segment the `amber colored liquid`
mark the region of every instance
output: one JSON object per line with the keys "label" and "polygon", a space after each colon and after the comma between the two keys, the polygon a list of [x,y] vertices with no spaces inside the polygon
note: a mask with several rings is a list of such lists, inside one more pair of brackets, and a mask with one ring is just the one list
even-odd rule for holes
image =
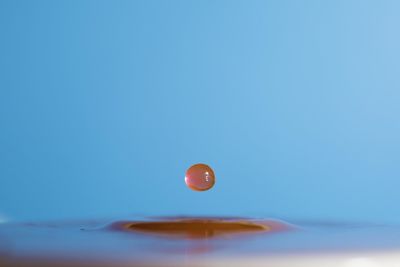
{"label": "amber colored liquid", "polygon": [[[291,229],[288,225],[279,221],[270,220],[258,221],[241,218],[218,218],[170,217],[156,219],[145,219],[141,221],[118,221],[99,228],[97,223],[93,224],[87,223],[23,224],[11,225],[0,230],[0,238],[2,233],[7,233],[12,242],[8,245],[0,243],[0,266],[110,266],[140,266],[144,264],[152,266],[165,266],[165,261],[181,261],[183,257],[194,257],[198,255],[205,255],[218,251],[225,242],[235,242],[235,237],[245,237],[253,235],[268,234]],[[18,250],[12,251],[14,241],[20,244]],[[12,253],[6,254],[2,258],[1,252],[6,252],[11,249]],[[222,244],[215,244],[213,240],[222,241]],[[20,235],[21,232],[25,232],[29,238]]]}
{"label": "amber colored liquid", "polygon": [[205,164],[200,163],[198,164],[193,165],[186,171],[185,178],[185,182],[187,186],[191,189],[195,191],[205,191],[210,189],[214,186],[215,182],[215,176],[214,172],[211,167]]}
{"label": "amber colored liquid", "polygon": [[210,218],[199,218],[195,219],[191,218],[176,218],[174,219],[157,221],[133,222],[122,222],[113,224],[113,228],[123,230],[155,235],[171,238],[205,239],[210,238],[224,237],[228,236],[231,237],[239,235],[273,232],[288,230],[289,226],[279,222],[270,220],[260,221],[252,221],[244,219],[232,219]]}
{"label": "amber colored liquid", "polygon": [[[127,221],[119,221],[112,223],[102,220],[60,222],[50,223],[8,223],[0,224],[0,266],[89,266],[93,267],[98,266],[206,266],[223,266],[252,266],[252,262],[259,266],[319,266],[354,266],[352,265],[330,265],[337,255],[341,257],[340,261],[352,263],[352,257],[356,255],[356,263],[362,258],[370,257],[371,252],[394,251],[393,257],[400,263],[400,226],[391,226],[368,224],[355,224],[299,221],[295,225],[272,219],[260,220],[242,218],[182,217],[166,217],[164,218],[137,218]],[[374,260],[387,261],[386,255],[378,256]],[[316,264],[315,257],[330,254],[327,259],[321,257]],[[400,266],[400,265],[378,265],[372,266]]]}

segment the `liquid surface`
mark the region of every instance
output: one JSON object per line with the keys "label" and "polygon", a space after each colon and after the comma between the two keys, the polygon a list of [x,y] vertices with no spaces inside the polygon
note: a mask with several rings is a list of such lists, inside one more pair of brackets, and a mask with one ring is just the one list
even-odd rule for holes
{"label": "liquid surface", "polygon": [[199,163],[201,164],[196,164],[191,166],[186,172],[185,177],[185,182],[188,187],[193,190],[198,191],[205,191],[210,189],[214,186],[215,182],[215,176],[214,172],[208,165]]}
{"label": "liquid surface", "polygon": [[[400,263],[400,226],[389,226],[374,224],[361,224],[306,222],[293,222],[289,223],[273,219],[258,220],[242,218],[196,218],[169,217],[165,218],[133,218],[126,220],[110,220],[44,223],[8,223],[0,224],[0,266],[209,266],[309,266],[358,266],[348,264],[353,262],[358,263],[367,260],[378,261],[379,265],[370,266],[400,266],[380,264],[388,259],[392,262]],[[389,256],[379,254],[384,252],[391,252]]]}
{"label": "liquid surface", "polygon": [[222,237],[232,238],[239,235],[247,235],[263,233],[271,233],[281,231],[290,230],[289,226],[280,222],[271,220],[257,221],[253,221],[242,219],[232,219],[192,218],[177,218],[173,219],[147,222],[118,222],[112,225],[114,229],[155,235],[169,238],[186,239],[208,239]]}

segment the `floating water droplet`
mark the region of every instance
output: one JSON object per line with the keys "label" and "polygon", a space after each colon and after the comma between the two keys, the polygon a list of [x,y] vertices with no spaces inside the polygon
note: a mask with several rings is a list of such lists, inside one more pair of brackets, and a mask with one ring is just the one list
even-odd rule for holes
{"label": "floating water droplet", "polygon": [[186,171],[185,180],[186,185],[191,189],[197,191],[205,191],[210,189],[214,186],[215,182],[215,176],[214,172],[208,165],[204,164],[196,164],[194,165],[193,165]]}

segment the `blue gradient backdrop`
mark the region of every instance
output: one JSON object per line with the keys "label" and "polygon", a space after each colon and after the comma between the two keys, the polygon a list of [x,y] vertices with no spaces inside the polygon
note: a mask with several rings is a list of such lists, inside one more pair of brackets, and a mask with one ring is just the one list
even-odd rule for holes
{"label": "blue gradient backdrop", "polygon": [[[73,218],[90,218],[136,214],[161,215],[192,214],[266,216],[315,219],[400,222],[400,15],[400,1],[394,1],[88,1],[14,1],[0,0],[0,212],[13,220],[41,220]],[[214,167],[218,180],[214,189],[202,194],[186,189],[183,178],[186,168],[197,161],[207,163]]]}

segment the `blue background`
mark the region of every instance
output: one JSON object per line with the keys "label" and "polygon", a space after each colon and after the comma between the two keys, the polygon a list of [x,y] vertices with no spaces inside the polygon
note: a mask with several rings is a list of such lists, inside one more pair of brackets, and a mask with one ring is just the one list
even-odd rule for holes
{"label": "blue background", "polygon": [[[157,1],[10,1],[0,0],[0,213],[14,220],[39,220],[137,215],[229,215],[336,220],[380,221],[400,221],[400,34],[400,1]],[[189,190],[184,183],[184,172],[190,165],[201,161],[212,166],[217,176],[217,184],[211,191],[199,193]]]}

